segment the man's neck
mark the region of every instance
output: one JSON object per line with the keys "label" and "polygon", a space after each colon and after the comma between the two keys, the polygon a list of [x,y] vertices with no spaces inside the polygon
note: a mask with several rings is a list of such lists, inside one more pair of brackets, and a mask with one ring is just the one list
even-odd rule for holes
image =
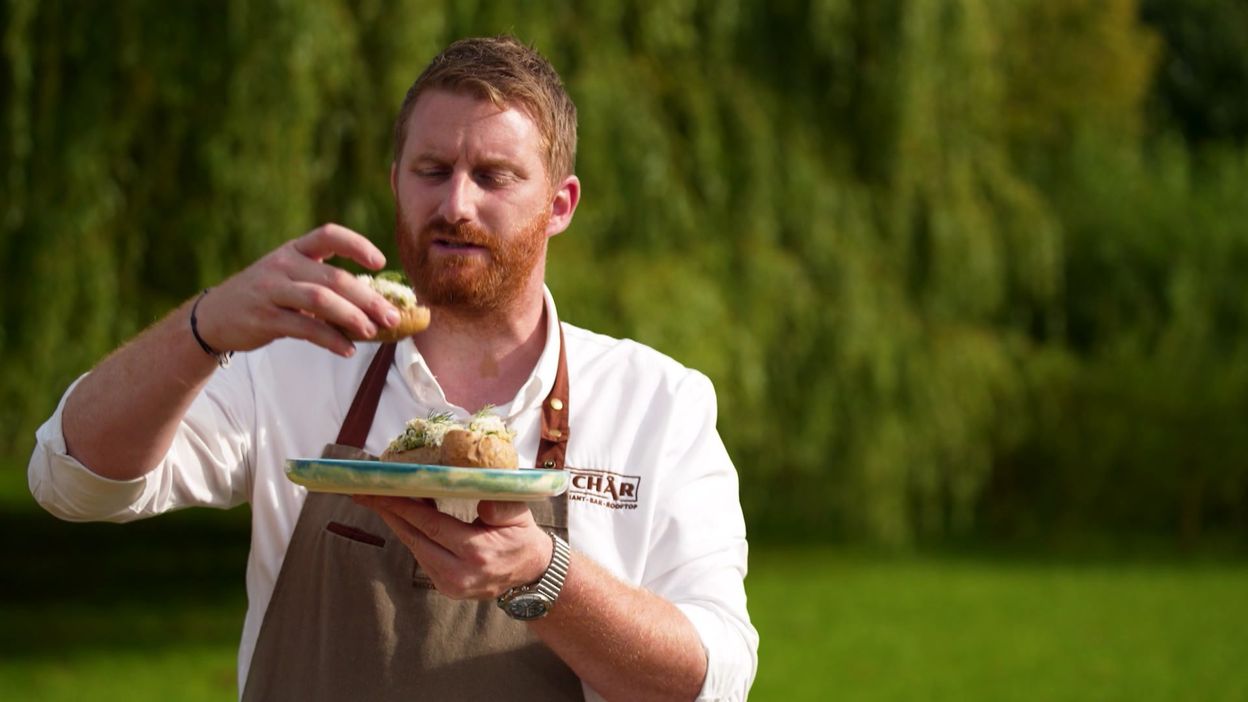
{"label": "man's neck", "polygon": [[501,405],[511,402],[532,373],[544,349],[548,321],[542,290],[539,286],[509,308],[485,316],[459,314],[452,308],[433,307],[431,327],[412,339],[450,403],[473,412],[486,405]]}

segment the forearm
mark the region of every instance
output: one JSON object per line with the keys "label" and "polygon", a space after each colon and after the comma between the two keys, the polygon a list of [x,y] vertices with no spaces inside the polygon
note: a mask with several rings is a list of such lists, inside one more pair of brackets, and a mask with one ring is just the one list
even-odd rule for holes
{"label": "forearm", "polygon": [[707,668],[705,651],[693,625],[673,604],[650,592],[622,582],[583,554],[574,553],[568,577],[555,608],[547,617],[530,623],[531,629],[591,687],[609,699],[632,700],[694,700],[701,689]]}
{"label": "forearm", "polygon": [[111,479],[126,480],[141,476],[154,468],[169,449],[180,421],[215,369],[216,361],[199,347],[189,330],[189,301],[109,356],[78,384],[66,400],[62,425],[68,453],[95,473]]}
{"label": "forearm", "polygon": [[[369,285],[343,270],[323,263],[332,256],[345,256],[368,269],[381,269],[386,259],[364,236],[336,224],[326,224],[282,245],[214,289],[198,307],[198,330],[208,344],[222,351],[250,351],[283,337],[304,339],[347,357],[355,351],[346,334],[372,339],[380,325],[391,329],[399,323],[399,311]],[[181,420],[216,368],[216,360],[197,343],[188,324],[192,302],[188,302],[110,356],[76,386],[64,405],[62,428],[69,454],[98,475],[119,480],[134,479],[153,469],[168,450]]]}

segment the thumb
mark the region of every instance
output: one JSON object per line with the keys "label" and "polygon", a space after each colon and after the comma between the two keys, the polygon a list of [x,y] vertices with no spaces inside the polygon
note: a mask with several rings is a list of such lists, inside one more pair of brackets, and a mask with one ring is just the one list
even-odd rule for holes
{"label": "thumb", "polygon": [[483,500],[478,505],[478,517],[483,524],[491,526],[521,526],[534,522],[527,503],[515,501],[503,501]]}

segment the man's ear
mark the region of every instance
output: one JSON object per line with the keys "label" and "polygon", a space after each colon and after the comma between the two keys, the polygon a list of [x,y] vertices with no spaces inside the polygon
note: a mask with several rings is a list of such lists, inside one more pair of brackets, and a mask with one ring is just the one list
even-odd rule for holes
{"label": "man's ear", "polygon": [[392,161],[390,172],[390,178],[389,178],[392,195],[397,201],[397,163]]}
{"label": "man's ear", "polygon": [[570,224],[579,201],[581,192],[579,179],[575,175],[571,175],[562,180],[554,189],[551,204],[551,216],[546,229],[547,238],[552,237],[564,231]]}

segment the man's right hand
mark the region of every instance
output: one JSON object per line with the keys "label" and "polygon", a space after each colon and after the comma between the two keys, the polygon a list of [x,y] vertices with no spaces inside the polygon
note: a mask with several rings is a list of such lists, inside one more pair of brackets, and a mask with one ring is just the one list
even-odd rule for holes
{"label": "man's right hand", "polygon": [[[387,325],[387,314],[398,312],[379,294],[347,272],[323,262],[338,255],[375,271],[385,265],[384,255],[363,236],[339,225],[327,224],[281,246],[214,288],[198,302],[196,327],[206,343],[219,352],[252,350],[284,336],[304,339],[342,355],[350,356],[355,348],[339,329],[367,338],[372,336],[378,324]],[[131,480],[153,469],[167,452],[183,416],[217,367],[193,338],[188,325],[189,301],[104,360],[73,389],[64,406],[62,426],[67,452],[95,473],[116,480]]]}
{"label": "man's right hand", "polygon": [[354,347],[343,331],[362,338],[372,338],[379,326],[391,328],[399,323],[399,311],[368,285],[343,269],[324,263],[333,256],[345,257],[372,271],[385,266],[385,256],[369,239],[347,228],[330,222],[284,244],[216,287],[200,301],[197,311],[197,327],[203,340],[219,352],[252,350],[284,336],[303,339],[343,356],[352,355]]}

